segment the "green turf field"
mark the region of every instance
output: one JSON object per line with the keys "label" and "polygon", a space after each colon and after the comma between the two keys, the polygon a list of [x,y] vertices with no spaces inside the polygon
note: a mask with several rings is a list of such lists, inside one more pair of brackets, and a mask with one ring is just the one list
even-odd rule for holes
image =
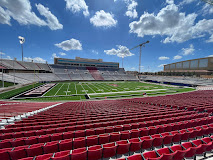
{"label": "green turf field", "polygon": [[151,90],[166,90],[173,87],[171,87],[165,86],[152,84],[136,82],[70,82],[66,83],[57,83],[57,85],[48,92],[42,96],[58,96],[77,95],[83,95],[87,94],[92,95],[107,94],[112,93],[112,94],[116,93],[131,92],[131,93],[138,92],[143,92]]}
{"label": "green turf field", "polygon": [[[89,98],[94,99],[99,98],[97,99],[110,98],[133,97],[144,96],[142,95],[146,92],[148,96],[160,95],[165,94],[171,94],[190,91],[195,90],[192,88],[180,88],[173,86],[167,86],[159,84],[148,83],[134,82],[57,82],[56,85],[40,97],[36,97],[32,98],[31,97],[25,98],[16,98],[21,100],[42,101],[61,101],[68,100],[66,101],[73,100],[82,100],[86,99],[85,95],[88,95]],[[33,88],[34,87],[41,85],[42,84],[37,84],[33,86],[32,85],[21,88],[2,94],[0,94],[0,98],[4,99],[5,98],[9,98],[23,92]]]}
{"label": "green turf field", "polygon": [[19,94],[26,91],[39,86],[43,84],[41,83],[38,83],[30,85],[20,88],[5,92],[0,94],[0,99],[7,99]]}
{"label": "green turf field", "polygon": [[[15,85],[13,84],[15,83],[9,82],[4,81],[4,87],[7,87]],[[0,89],[2,86],[2,81],[0,81]]]}

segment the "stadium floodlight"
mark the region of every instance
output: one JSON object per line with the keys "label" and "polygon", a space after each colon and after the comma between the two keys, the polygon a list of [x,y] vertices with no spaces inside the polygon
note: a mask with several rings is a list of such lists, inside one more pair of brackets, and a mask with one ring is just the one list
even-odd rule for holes
{"label": "stadium floodlight", "polygon": [[145,42],[140,44],[130,49],[131,50],[132,50],[136,48],[140,47],[140,51],[139,64],[139,72],[140,74],[141,62],[141,55],[142,47],[145,47],[145,44],[149,43],[151,41],[147,41]]}
{"label": "stadium floodlight", "polygon": [[22,62],[23,60],[23,45],[25,41],[25,38],[20,36],[18,36],[20,44],[21,44],[22,50]]}
{"label": "stadium floodlight", "polygon": [[211,5],[213,5],[213,0],[201,0]]}
{"label": "stadium floodlight", "polygon": [[[3,71],[4,73],[3,67],[1,67],[2,69],[2,86],[4,89],[4,82]],[[5,53],[1,52],[0,51],[1,59],[1,65],[2,63],[2,55]]]}

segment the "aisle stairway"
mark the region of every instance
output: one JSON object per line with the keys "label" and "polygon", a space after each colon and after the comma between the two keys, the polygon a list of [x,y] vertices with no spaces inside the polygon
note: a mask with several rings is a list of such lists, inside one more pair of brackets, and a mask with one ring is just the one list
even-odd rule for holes
{"label": "aisle stairway", "polygon": [[87,71],[88,69],[91,75],[92,75],[95,80],[104,80],[104,79],[100,74],[96,67],[87,67]]}

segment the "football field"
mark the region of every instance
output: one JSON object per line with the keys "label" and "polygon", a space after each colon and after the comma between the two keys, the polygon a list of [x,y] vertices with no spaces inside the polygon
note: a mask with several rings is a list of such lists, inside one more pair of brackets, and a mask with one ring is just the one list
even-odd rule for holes
{"label": "football field", "polygon": [[108,81],[96,82],[89,81],[85,82],[56,82],[54,86],[41,96],[36,97],[20,98],[16,98],[21,100],[42,101],[67,101],[72,100],[95,99],[117,98],[126,97],[133,97],[137,96],[142,97],[146,92],[147,96],[149,96],[165,94],[171,94],[190,91],[195,90],[192,88],[186,88],[169,85],[157,84],[143,82],[127,81]]}
{"label": "football field", "polygon": [[115,93],[131,93],[143,91],[160,90],[166,90],[173,87],[171,87],[165,86],[152,84],[136,82],[69,82],[65,83],[58,83],[50,90],[45,94],[42,96],[59,96],[78,95],[82,95],[89,94],[93,95]]}

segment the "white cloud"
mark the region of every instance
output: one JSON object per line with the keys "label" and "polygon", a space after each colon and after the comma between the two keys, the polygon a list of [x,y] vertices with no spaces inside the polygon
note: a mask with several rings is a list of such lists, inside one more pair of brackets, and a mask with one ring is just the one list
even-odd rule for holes
{"label": "white cloud", "polygon": [[213,55],[209,55],[208,57],[213,57]]}
{"label": "white cloud", "polygon": [[66,53],[62,52],[58,53],[62,56],[66,56]]}
{"label": "white cloud", "polygon": [[163,67],[165,67],[163,66],[167,64],[162,64],[158,66],[159,68]]}
{"label": "white cloud", "polygon": [[117,55],[117,56],[122,58],[130,56],[133,56],[134,54],[130,52],[128,48],[125,46],[118,45],[117,47],[119,48],[117,49],[112,48],[111,50],[104,50],[105,53],[109,55]]}
{"label": "white cloud", "polygon": [[5,10],[0,6],[0,23],[10,25],[12,24],[10,22],[11,18]]}
{"label": "white cloud", "polygon": [[31,62],[32,62],[33,59],[33,62],[38,63],[46,63],[46,60],[42,59],[44,58],[38,57],[33,58],[29,57],[24,57],[24,61]]}
{"label": "white cloud", "polygon": [[117,23],[117,20],[114,19],[114,15],[110,13],[105,12],[104,10],[100,10],[99,12],[98,10],[92,18],[90,18],[90,23],[97,27],[107,27],[105,28],[115,27]]}
{"label": "white cloud", "polygon": [[166,0],[166,3],[169,4],[174,4],[174,0]]}
{"label": "white cloud", "polygon": [[76,13],[82,11],[83,11],[84,16],[89,16],[90,14],[88,10],[88,7],[85,1],[86,0],[65,0],[66,4],[66,8],[70,10],[71,12]]}
{"label": "white cloud", "polygon": [[56,16],[52,14],[49,10],[49,8],[45,7],[44,6],[40,4],[36,4],[37,9],[42,16],[46,17],[47,21],[47,23],[46,21],[48,27],[52,30],[63,29],[63,25],[59,23],[59,22]]}
{"label": "white cloud", "polygon": [[177,55],[173,57],[173,60],[177,60],[182,58],[182,56],[178,55]]}
{"label": "white cloud", "polygon": [[211,36],[206,42],[211,43],[209,42],[213,42],[213,33]]}
{"label": "white cloud", "polygon": [[58,29],[62,29],[63,27],[58,21],[56,17],[48,10],[50,9],[43,7],[43,9],[41,4],[38,5],[38,8],[36,4],[37,9],[39,10],[39,13],[47,18],[47,22],[40,18],[32,11],[32,7],[29,0],[1,0],[0,3],[0,23],[5,24],[11,25],[10,21],[11,19],[12,18],[22,25],[30,25],[43,26],[47,26],[51,29],[54,30]]}
{"label": "white cloud", "polygon": [[164,56],[162,56],[157,59],[161,60],[169,60],[171,58]]}
{"label": "white cloud", "polygon": [[[44,26],[46,25],[46,22],[38,17],[36,15],[33,11],[32,13],[32,8],[29,0],[15,0],[17,1],[11,0],[1,0],[0,2],[0,6],[4,8],[5,9],[4,11],[7,15],[8,16],[12,17],[15,20],[22,25],[35,24],[33,25]],[[11,22],[9,20],[7,16],[7,21],[9,23]],[[2,23],[1,20],[0,23]]]}
{"label": "white cloud", "polygon": [[193,55],[195,50],[193,44],[190,44],[189,48],[182,48],[182,54],[185,56],[189,55]]}
{"label": "white cloud", "polygon": [[209,14],[209,15],[213,14],[213,9],[212,5],[206,3],[203,7],[202,10],[203,14],[205,15]]}
{"label": "white cloud", "polygon": [[12,60],[13,59],[9,56],[6,56],[6,59]]}
{"label": "white cloud", "polygon": [[126,1],[127,5],[127,10],[125,14],[127,14],[125,15],[131,18],[137,18],[138,16],[138,12],[137,14],[136,8],[138,4],[136,1],[132,0],[128,0]]}
{"label": "white cloud", "polygon": [[0,55],[5,55],[5,53],[1,52],[0,51]]}
{"label": "white cloud", "polygon": [[53,53],[51,59],[58,58],[59,58],[59,55],[58,57],[56,53]]}
{"label": "white cloud", "polygon": [[168,4],[168,5],[161,9],[157,14],[144,12],[141,16],[139,20],[140,21],[133,21],[133,22],[129,24],[130,29],[130,33],[136,33],[138,37],[143,37],[146,35],[154,36],[157,35],[166,36],[166,37],[163,41],[164,43],[168,43],[175,42],[181,43],[191,39],[200,38],[198,37],[203,37],[208,34],[212,35],[213,29],[213,19],[205,20],[207,19],[199,20],[195,25],[195,19],[197,18],[197,14],[195,13],[187,14],[183,12],[179,12],[178,6],[174,4]]}
{"label": "white cloud", "polygon": [[197,0],[184,0],[179,4],[182,5],[189,4]]}
{"label": "white cloud", "polygon": [[135,67],[131,67],[131,70],[136,70],[136,68]]}
{"label": "white cloud", "polygon": [[82,50],[82,45],[79,40],[74,39],[72,38],[73,39],[63,41],[63,42],[56,44],[54,45],[56,46],[60,48],[61,48],[66,51],[73,50]]}
{"label": "white cloud", "polygon": [[98,51],[94,50],[92,50],[92,53],[97,54],[99,54]]}

